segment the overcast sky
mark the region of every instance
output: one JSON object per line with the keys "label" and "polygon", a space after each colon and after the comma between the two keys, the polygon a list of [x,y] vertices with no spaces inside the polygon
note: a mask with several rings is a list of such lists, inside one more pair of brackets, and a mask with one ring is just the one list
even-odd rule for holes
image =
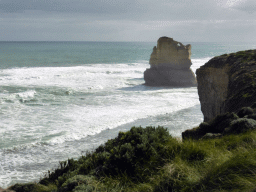
{"label": "overcast sky", "polygon": [[80,41],[149,41],[154,42],[161,36],[168,36],[182,42],[191,42],[195,41],[206,42],[229,42],[233,41],[248,42],[256,42],[256,0],[0,0],[0,41]]}

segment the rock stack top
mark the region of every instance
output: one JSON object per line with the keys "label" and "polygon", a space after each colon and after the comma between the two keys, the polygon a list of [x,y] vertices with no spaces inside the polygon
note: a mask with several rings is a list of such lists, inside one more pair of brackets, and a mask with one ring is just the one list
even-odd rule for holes
{"label": "rock stack top", "polygon": [[158,39],[157,46],[154,47],[150,59],[149,63],[153,69],[154,67],[158,68],[162,68],[161,67],[165,68],[182,69],[189,69],[192,64],[191,61],[191,45],[189,44],[185,46],[181,43],[177,41],[174,41],[173,38],[166,37],[162,37]]}

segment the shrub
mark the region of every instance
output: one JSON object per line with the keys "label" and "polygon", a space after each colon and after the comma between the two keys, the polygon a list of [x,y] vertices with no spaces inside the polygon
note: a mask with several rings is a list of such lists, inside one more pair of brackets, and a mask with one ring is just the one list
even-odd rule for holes
{"label": "shrub", "polygon": [[247,118],[256,120],[256,114],[250,114],[252,115],[248,115]]}
{"label": "shrub", "polygon": [[194,127],[196,128],[186,130],[183,132],[182,133],[182,138],[183,140],[192,139],[197,139],[201,138],[204,134],[201,134],[199,130],[199,127]]}
{"label": "shrub", "polygon": [[[125,174],[133,178],[137,179],[141,177],[147,176],[153,171],[157,169],[157,166],[162,165],[166,159],[170,159],[173,154],[172,152],[173,149],[164,145],[172,138],[169,134],[167,130],[162,127],[154,128],[156,127],[148,127],[144,128],[140,127],[133,127],[130,131],[126,132],[120,132],[117,138],[109,140],[103,145],[97,148],[95,152],[90,156],[90,162],[94,162],[93,165],[90,163],[85,164],[81,167],[79,172],[83,174],[87,174],[89,169],[94,167],[94,175],[100,177],[105,176],[115,176]],[[175,140],[176,144],[178,142]]]}
{"label": "shrub", "polygon": [[[167,130],[161,127],[155,128],[149,127],[144,129],[139,127],[125,133],[120,132],[117,138],[109,140],[106,144],[97,148],[95,152],[91,152],[77,160],[70,160],[65,163],[61,162],[57,173],[48,174],[54,178],[59,177],[49,185],[44,185],[36,183],[20,184],[13,185],[12,189],[18,192],[64,192],[68,191],[79,192],[85,191],[89,192],[94,191],[125,191],[129,192],[134,191],[197,191],[201,192],[208,191],[254,191],[256,188],[256,150],[256,131],[252,131],[236,135],[225,135],[220,138],[201,140],[187,140],[180,142],[173,138],[168,134]],[[243,118],[232,122],[232,126],[237,123],[246,121],[255,120]],[[122,162],[130,168],[122,167]],[[81,175],[80,171],[85,171],[86,175]]]}
{"label": "shrub", "polygon": [[192,129],[187,130],[183,132],[182,131],[182,136],[183,140],[189,139],[193,139],[197,140],[201,138],[207,133],[211,131],[210,129],[211,129],[210,125],[206,122],[204,122],[200,124],[199,127],[196,127]]}
{"label": "shrub", "polygon": [[77,161],[74,160],[74,159],[70,159],[66,161],[59,162],[59,168],[56,169],[52,172],[49,171],[47,176],[39,182],[40,184],[47,185],[51,183],[56,183],[54,182],[60,178],[58,177],[61,177],[63,181],[60,182],[59,181],[59,185],[62,185],[63,182],[65,182],[66,179],[69,178],[66,173],[70,172],[76,169],[78,165]]}
{"label": "shrub", "polygon": [[235,120],[231,123],[231,126],[227,129],[226,129],[225,133],[232,134],[237,134],[245,132],[256,128],[256,121],[252,119],[243,118],[239,118],[241,119]]}
{"label": "shrub", "polygon": [[230,126],[232,121],[238,119],[239,117],[234,113],[224,113],[226,114],[219,115],[217,116],[209,122],[204,122],[199,125],[200,126],[183,132],[182,133],[182,137],[184,140],[189,138],[198,140],[199,139],[203,137],[206,133],[223,133],[225,129],[226,128]]}
{"label": "shrub", "polygon": [[226,114],[219,115],[217,116],[209,122],[204,122],[199,125],[199,127],[184,131],[183,133],[182,131],[182,137],[184,140],[189,138],[198,140],[199,139],[203,137],[206,133],[223,133],[225,129],[226,128],[230,126],[232,121],[238,119],[239,117],[234,113],[224,113]]}
{"label": "shrub", "polygon": [[207,133],[200,139],[204,140],[202,139],[211,139],[218,138],[222,137],[222,134],[220,133]]}
{"label": "shrub", "polygon": [[256,102],[252,104],[251,107],[252,109],[256,109]]}
{"label": "shrub", "polygon": [[237,114],[240,118],[244,117],[244,116],[253,114],[253,109],[250,107],[244,107],[240,109]]}
{"label": "shrub", "polygon": [[93,178],[88,176],[81,175],[77,175],[69,179],[64,183],[63,184],[59,190],[59,192],[67,192],[71,191],[77,187],[77,186],[82,185],[88,185]]}
{"label": "shrub", "polygon": [[[117,138],[109,140],[103,145],[99,146],[94,152],[87,152],[86,156],[82,156],[78,160],[70,159],[68,161],[60,162],[59,168],[58,168],[53,172],[49,172],[47,176],[40,181],[40,184],[47,185],[51,183],[56,185],[59,189],[64,187],[64,183],[69,182],[71,178],[78,174],[83,175],[93,175],[99,178],[107,176],[114,177],[122,177],[125,175],[135,180],[144,179],[149,176],[152,172],[157,171],[159,166],[163,165],[167,161],[175,157],[175,150],[179,150],[179,142],[170,136],[168,130],[162,127],[148,127],[144,128],[140,127],[133,127],[129,132],[120,132],[117,137]],[[70,184],[66,185],[65,188],[75,187],[75,182],[74,185]],[[168,143],[172,145],[166,145]]]}
{"label": "shrub", "polygon": [[[25,184],[15,184],[14,186],[10,187],[10,189],[15,191],[16,192],[34,192],[32,191],[39,192],[53,192],[57,191],[57,187],[53,185],[44,186],[44,185],[36,183],[27,183]],[[9,191],[8,189],[7,191]]]}
{"label": "shrub", "polygon": [[200,133],[201,132],[205,133],[204,134],[208,132],[209,132],[210,127],[209,123],[205,122],[202,122],[199,126]]}
{"label": "shrub", "polygon": [[10,190],[13,190],[17,192],[29,192],[34,190],[35,189],[35,185],[37,184],[33,183],[28,183],[26,184],[16,184],[10,188],[12,189]]}
{"label": "shrub", "polygon": [[219,115],[214,118],[214,119],[209,122],[210,127],[211,127],[208,132],[213,133],[222,133],[225,129],[225,128],[229,127],[232,121],[238,119],[239,117],[234,113],[224,113],[226,114]]}

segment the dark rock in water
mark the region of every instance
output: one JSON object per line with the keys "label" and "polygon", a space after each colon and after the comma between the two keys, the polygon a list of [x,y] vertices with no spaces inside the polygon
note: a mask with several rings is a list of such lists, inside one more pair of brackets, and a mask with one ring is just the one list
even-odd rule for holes
{"label": "dark rock in water", "polygon": [[250,106],[255,103],[256,99],[256,50],[248,50],[246,51],[242,51],[235,53],[227,54],[216,57],[212,59],[204,65],[199,68],[196,72],[197,76],[198,90],[199,97],[201,104],[201,109],[203,113],[204,117],[204,121],[208,122],[219,114],[223,114],[227,112],[237,112],[241,108]]}
{"label": "dark rock in water", "polygon": [[189,87],[197,85],[195,75],[190,68],[191,64],[192,65],[190,57],[191,57],[191,45],[184,46],[182,43],[175,41],[171,38],[165,37],[158,38],[157,47],[155,46],[151,55],[149,63],[150,63],[150,69],[148,69],[144,72],[144,76],[145,84],[151,86],[160,86]]}

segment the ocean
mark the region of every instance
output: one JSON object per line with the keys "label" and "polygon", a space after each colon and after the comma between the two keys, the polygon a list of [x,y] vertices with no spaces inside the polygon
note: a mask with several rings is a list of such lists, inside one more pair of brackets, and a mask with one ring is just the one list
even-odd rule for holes
{"label": "ocean", "polygon": [[[144,86],[143,72],[149,67],[149,57],[156,42],[0,42],[0,187],[5,188],[15,183],[20,183],[38,181],[47,172],[57,167],[59,162],[71,158],[77,158],[89,151],[93,150],[108,140],[116,137],[119,131],[127,131],[133,126],[163,126],[175,137],[181,137],[181,133],[200,124],[204,120],[201,112],[199,99],[196,87],[190,88],[151,87]],[[189,42],[192,46],[192,70],[194,71],[214,56],[237,51],[256,48],[256,43],[209,43]]]}

